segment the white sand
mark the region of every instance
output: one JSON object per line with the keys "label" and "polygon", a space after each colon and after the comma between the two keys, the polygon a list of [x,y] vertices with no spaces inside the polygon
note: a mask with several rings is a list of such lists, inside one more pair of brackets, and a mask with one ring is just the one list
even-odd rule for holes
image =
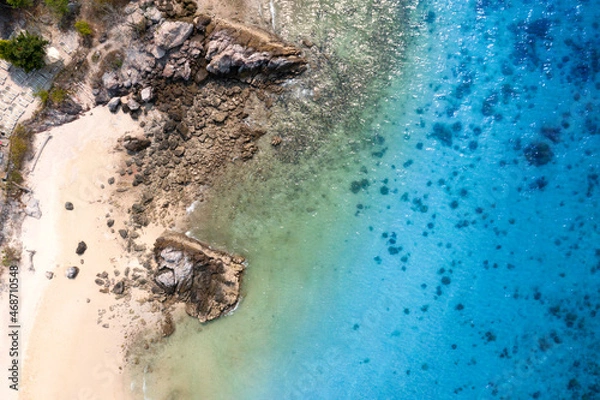
{"label": "white sand", "polygon": [[[123,165],[123,152],[115,151],[117,139],[127,133],[141,133],[139,125],[123,112],[113,116],[104,106],[92,110],[70,124],[52,129],[52,137],[45,147],[33,173],[28,177],[26,185],[33,190],[33,198],[38,199],[42,215],[40,219],[26,217],[22,227],[22,239],[25,257],[28,250],[36,251],[32,261],[36,272],[29,271],[25,261],[21,277],[20,300],[21,348],[20,399],[127,399],[130,391],[123,375],[125,338],[145,326],[141,321],[157,316],[149,312],[149,305],[141,305],[136,301],[116,300],[113,294],[102,294],[94,281],[98,272],[106,271],[114,278],[113,270],[139,266],[137,259],[125,251],[126,242],[106,226],[106,213],[115,220],[114,230],[122,229],[127,218],[126,207],[131,205],[131,191],[118,193],[116,201],[108,201],[118,184],[131,188],[131,176],[120,177],[116,171]],[[150,245],[163,229],[150,226],[137,242]],[[0,387],[0,399],[17,398],[6,383]],[[64,276],[69,266],[79,266],[80,272],[76,279],[70,280]],[[81,257],[75,251],[80,240],[86,241],[88,249]],[[8,354],[3,350],[0,360],[2,366],[9,365]],[[69,211],[64,208],[67,201],[74,203],[74,210]],[[52,281],[45,278],[46,271],[55,272]],[[38,148],[47,134],[41,133],[37,139]],[[107,182],[109,177],[116,177],[117,183],[111,186]],[[3,330],[7,326],[2,315]]]}

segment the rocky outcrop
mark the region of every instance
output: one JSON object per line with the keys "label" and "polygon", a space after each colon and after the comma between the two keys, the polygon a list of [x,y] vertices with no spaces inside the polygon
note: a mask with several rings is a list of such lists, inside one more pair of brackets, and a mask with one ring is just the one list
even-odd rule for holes
{"label": "rocky outcrop", "polygon": [[218,76],[237,76],[241,78],[261,74],[266,76],[292,74],[300,72],[304,69],[306,63],[297,47],[286,45],[273,35],[255,28],[238,25],[222,20],[218,20],[206,41],[206,54],[205,58],[208,63],[206,67],[207,71]]}
{"label": "rocky outcrop", "polygon": [[[285,43],[275,35],[257,28],[238,24],[222,19],[217,19],[202,14],[194,16],[193,23],[182,21],[168,21],[160,19],[147,19],[148,26],[137,45],[127,50],[126,56],[120,69],[105,72],[101,78],[101,88],[97,88],[97,102],[105,103],[111,97],[132,93],[136,101],[144,103],[152,99],[152,91],[159,81],[192,81],[199,83],[211,76],[231,78],[258,86],[274,84],[285,78],[301,73],[306,67],[306,62],[299,48]],[[119,105],[113,103],[114,110]]]}
{"label": "rocky outcrop", "polygon": [[154,254],[158,267],[154,278],[157,285],[172,299],[186,303],[186,312],[191,316],[198,318],[200,322],[210,321],[234,309],[239,300],[241,276],[244,270],[243,258],[212,249],[207,245],[179,233],[167,232],[156,240],[154,247]]}

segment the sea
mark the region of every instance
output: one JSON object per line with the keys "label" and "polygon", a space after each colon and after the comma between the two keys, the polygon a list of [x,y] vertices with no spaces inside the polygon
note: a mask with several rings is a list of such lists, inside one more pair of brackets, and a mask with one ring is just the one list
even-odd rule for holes
{"label": "sea", "polygon": [[248,260],[240,305],[232,314],[204,325],[191,318],[178,321],[176,332],[145,354],[131,372],[131,391],[139,399],[600,399],[600,137],[600,1],[589,0],[272,0],[267,10],[275,33],[292,43],[304,43],[312,61],[306,74],[287,83],[271,110],[271,132],[284,139],[281,145],[273,148],[266,137],[253,161],[233,166],[190,215],[190,234],[219,248],[243,255]]}

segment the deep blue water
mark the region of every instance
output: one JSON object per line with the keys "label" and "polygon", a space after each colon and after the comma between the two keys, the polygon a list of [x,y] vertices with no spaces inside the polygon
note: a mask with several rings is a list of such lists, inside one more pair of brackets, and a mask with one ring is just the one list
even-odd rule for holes
{"label": "deep blue water", "polygon": [[[376,114],[360,132],[345,132],[348,137],[370,138],[341,168],[318,172],[314,179],[329,183],[309,196],[307,215],[277,214],[277,199],[263,200],[265,212],[228,211],[229,228],[207,221],[199,234],[213,235],[248,257],[247,295],[236,314],[193,335],[188,332],[173,340],[199,345],[195,360],[212,351],[210,362],[218,371],[220,387],[203,395],[191,380],[204,378],[190,373],[185,382],[172,385],[192,398],[302,399],[600,399],[600,233],[600,101],[600,3],[593,1],[421,1],[410,11],[411,40],[399,68],[380,99]],[[227,331],[236,339],[218,343],[212,340]],[[168,359],[179,351],[174,344],[161,357]],[[248,239],[250,230],[260,237]],[[229,354],[235,346],[236,360]]]}

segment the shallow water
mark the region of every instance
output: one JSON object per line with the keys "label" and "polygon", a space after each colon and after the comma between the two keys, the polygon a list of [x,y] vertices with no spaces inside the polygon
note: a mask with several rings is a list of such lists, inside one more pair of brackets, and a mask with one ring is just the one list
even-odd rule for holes
{"label": "shallow water", "polygon": [[[187,320],[158,352],[142,360],[152,371],[138,374],[134,386],[139,394],[145,379],[147,399],[243,399],[475,398],[479,399],[572,398],[600,398],[599,331],[600,283],[598,92],[600,67],[599,8],[595,2],[482,0],[462,2],[274,2],[277,30],[286,38],[311,37],[331,61],[314,73],[318,82],[298,83],[294,94],[283,103],[276,129],[294,146],[275,154],[268,145],[244,171],[231,171],[213,197],[196,209],[194,235],[248,257],[243,300],[235,314],[205,326]],[[310,91],[319,86],[324,97],[313,102]]]}

